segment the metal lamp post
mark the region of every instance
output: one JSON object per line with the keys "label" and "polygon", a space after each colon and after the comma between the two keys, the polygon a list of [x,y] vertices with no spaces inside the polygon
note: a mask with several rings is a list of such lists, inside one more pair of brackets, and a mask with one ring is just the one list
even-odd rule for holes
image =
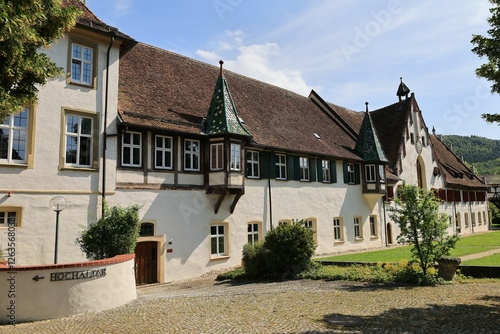
{"label": "metal lamp post", "polygon": [[55,196],[50,200],[49,205],[52,209],[52,210],[56,212],[56,220],[55,241],[55,247],[54,260],[54,264],[57,264],[58,245],[58,241],[59,219],[59,213],[65,209],[67,204],[65,197],[61,196]]}

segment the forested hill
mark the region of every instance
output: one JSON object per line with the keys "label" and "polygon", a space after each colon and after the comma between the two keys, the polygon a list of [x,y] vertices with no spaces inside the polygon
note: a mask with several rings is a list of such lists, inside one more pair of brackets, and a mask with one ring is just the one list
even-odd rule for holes
{"label": "forested hill", "polygon": [[452,147],[452,151],[459,157],[463,156],[466,164],[474,166],[477,170],[479,175],[500,175],[500,140],[494,140],[477,136],[472,136],[442,135],[442,141]]}

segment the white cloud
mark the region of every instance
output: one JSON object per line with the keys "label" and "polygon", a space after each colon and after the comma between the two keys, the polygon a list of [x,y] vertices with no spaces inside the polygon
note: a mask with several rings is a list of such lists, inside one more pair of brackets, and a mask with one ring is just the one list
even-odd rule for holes
{"label": "white cloud", "polygon": [[127,14],[130,13],[130,9],[132,1],[133,0],[114,0],[114,14],[119,17]]}
{"label": "white cloud", "polygon": [[[212,63],[216,63],[219,59],[223,59],[227,69],[298,93],[302,95],[308,95],[311,90],[311,86],[307,85],[300,71],[296,69],[291,69],[284,67],[279,67],[279,58],[282,54],[278,43],[269,43],[245,45],[244,44],[242,31],[236,32],[226,32],[226,36],[231,40],[218,41],[219,49],[210,51],[206,50],[197,50],[196,54],[205,61]],[[234,55],[231,54],[230,50],[234,51]]]}

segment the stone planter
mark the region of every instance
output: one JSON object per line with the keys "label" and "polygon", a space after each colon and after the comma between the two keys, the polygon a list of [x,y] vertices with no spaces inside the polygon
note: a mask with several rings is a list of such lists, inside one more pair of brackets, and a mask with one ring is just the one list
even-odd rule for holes
{"label": "stone planter", "polygon": [[456,271],[458,267],[461,262],[461,258],[446,257],[444,257],[438,260],[438,276],[444,279],[445,280],[450,281],[454,278]]}

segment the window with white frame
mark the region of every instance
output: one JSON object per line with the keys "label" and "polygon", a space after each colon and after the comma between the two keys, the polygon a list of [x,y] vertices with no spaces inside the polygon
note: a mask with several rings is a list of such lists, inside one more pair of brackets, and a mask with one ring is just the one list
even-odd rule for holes
{"label": "window with white frame", "polygon": [[377,216],[373,215],[369,217],[370,227],[370,233],[371,237],[375,237],[378,236],[377,221]]}
{"label": "window with white frame", "polygon": [[276,170],[276,179],[279,180],[286,180],[287,176],[286,171],[287,168],[286,163],[286,155],[282,154],[276,154],[276,160],[275,164]]}
{"label": "window with white frame", "polygon": [[365,165],[365,174],[366,182],[376,182],[376,172],[375,165],[371,164],[367,165]]}
{"label": "window with white frame", "polygon": [[354,163],[349,163],[347,164],[348,182],[350,184],[355,184],[355,174]]}
{"label": "window with white frame", "polygon": [[223,160],[223,143],[213,143],[211,144],[210,145],[210,170],[222,170],[224,167]]}
{"label": "window with white frame", "polygon": [[155,138],[155,168],[160,169],[173,169],[173,138],[168,136],[156,135]]}
{"label": "window with white frame", "polygon": [[200,171],[200,143],[198,140],[194,140],[186,139],[184,142],[184,170],[189,171]]}
{"label": "window with white frame", "polygon": [[211,242],[211,253],[212,257],[225,256],[227,255],[226,238],[226,224],[216,224],[210,226]]}
{"label": "window with white frame", "polygon": [[68,113],[66,116],[66,131],[65,136],[66,140],[65,151],[65,164],[75,167],[91,167],[93,162],[93,126],[94,118],[78,115]]}
{"label": "window with white frame", "polygon": [[21,226],[21,217],[22,209],[19,207],[0,207],[0,228],[17,227]]}
{"label": "window with white frame", "polygon": [[72,43],[71,60],[71,82],[90,86],[92,85],[93,71],[93,61],[94,57],[93,55],[94,51],[92,47],[87,46],[75,43]]}
{"label": "window with white frame", "polygon": [[246,156],[247,154],[247,162],[246,160],[247,168],[247,177],[252,178],[258,178],[260,177],[259,158],[259,152],[257,151],[247,151]]}
{"label": "window with white frame", "polygon": [[328,160],[322,160],[322,181],[326,183],[331,182],[331,172],[330,161]]}
{"label": "window with white frame", "polygon": [[27,163],[28,132],[30,112],[28,108],[23,109],[20,113],[6,116],[0,126],[0,162],[7,163]]}
{"label": "window with white frame", "polygon": [[252,223],[248,223],[247,229],[248,243],[252,245],[260,241],[260,233],[261,227],[260,229],[261,223],[259,222],[250,222]]}
{"label": "window with white frame", "polygon": [[315,243],[317,244],[317,236],[316,229],[317,223],[316,225],[316,220],[315,218],[311,218],[309,219],[305,219],[304,222],[304,226],[314,232],[313,237]]}
{"label": "window with white frame", "polygon": [[309,159],[306,157],[299,157],[300,176],[300,181],[309,181]]}
{"label": "window with white frame", "polygon": [[385,167],[384,165],[380,165],[378,166],[379,174],[379,179],[381,183],[384,183],[385,181]]}
{"label": "window with white frame", "polygon": [[142,134],[139,132],[133,132],[127,131],[122,136],[122,148],[121,165],[127,167],[140,167],[142,162]]}
{"label": "window with white frame", "polygon": [[241,171],[241,145],[237,143],[231,143],[230,146],[230,170],[233,171]]}
{"label": "window with white frame", "polygon": [[362,236],[362,232],[361,221],[360,223],[361,218],[359,217],[354,217],[354,225],[353,223],[354,229],[354,235],[356,239],[360,239],[364,236]]}
{"label": "window with white frame", "polygon": [[333,225],[334,237],[334,241],[339,242],[339,241],[343,241],[343,228],[342,219],[339,217],[337,217],[333,219]]}

